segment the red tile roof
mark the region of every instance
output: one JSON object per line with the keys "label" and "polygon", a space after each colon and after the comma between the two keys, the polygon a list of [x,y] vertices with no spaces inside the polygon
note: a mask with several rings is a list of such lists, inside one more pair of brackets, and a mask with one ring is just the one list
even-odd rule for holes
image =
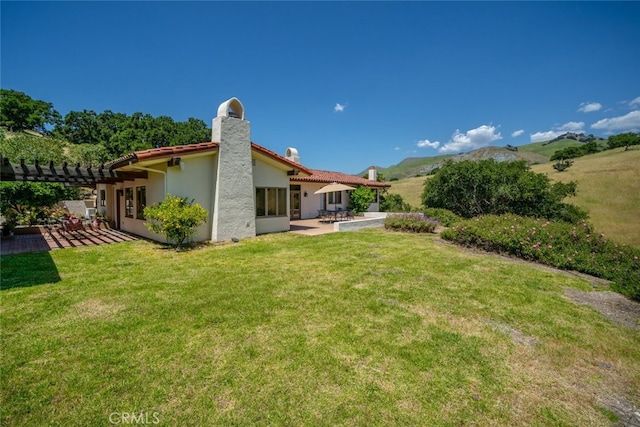
{"label": "red tile roof", "polygon": [[282,163],[284,163],[295,169],[297,169],[309,175],[313,172],[311,170],[305,167],[298,163],[292,161],[266,148],[252,142],[252,149],[257,151]]}
{"label": "red tile roof", "polygon": [[[370,180],[357,176],[337,172],[309,169],[282,156],[266,148],[252,142],[251,144],[252,150],[256,151],[290,167],[301,171],[310,176],[291,176],[290,182],[306,182],[329,183],[336,182],[348,185],[356,186],[361,185],[376,188],[385,188],[391,185],[384,183]],[[213,142],[205,142],[203,143],[175,146],[156,148],[134,152],[105,164],[105,167],[111,170],[126,166],[130,163],[135,163],[143,161],[167,158],[183,155],[219,150],[219,143]]]}
{"label": "red tile roof", "polygon": [[[203,143],[164,147],[156,148],[134,152],[105,164],[108,169],[116,169],[128,165],[130,162],[135,163],[143,161],[160,159],[183,155],[214,151],[219,150],[219,143],[213,142],[205,142]],[[312,174],[309,169],[257,144],[251,143],[252,149],[260,153],[292,168],[297,169],[306,174]]]}
{"label": "red tile roof", "polygon": [[310,169],[312,174],[310,176],[304,177],[297,176],[290,179],[291,182],[306,182],[329,183],[335,182],[350,185],[361,185],[376,188],[383,188],[390,187],[390,185],[382,182],[374,181],[364,178],[358,176],[350,175],[338,172]]}
{"label": "red tile roof", "polygon": [[216,151],[220,145],[215,142],[205,142],[203,143],[193,144],[155,148],[134,152],[107,163],[104,166],[110,169],[116,169],[120,167],[128,165],[130,162],[135,163],[142,161],[155,159],[170,158],[176,156],[212,151]]}

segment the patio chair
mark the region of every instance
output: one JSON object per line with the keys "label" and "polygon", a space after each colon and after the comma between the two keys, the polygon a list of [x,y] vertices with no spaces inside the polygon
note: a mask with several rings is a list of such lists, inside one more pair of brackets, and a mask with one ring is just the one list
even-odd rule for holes
{"label": "patio chair", "polygon": [[321,217],[320,222],[329,222],[329,224],[332,220],[332,214],[329,212],[325,210],[322,210],[321,213]]}
{"label": "patio chair", "polygon": [[65,232],[85,231],[84,225],[82,220],[78,218],[74,217],[69,217],[62,220],[62,225]]}

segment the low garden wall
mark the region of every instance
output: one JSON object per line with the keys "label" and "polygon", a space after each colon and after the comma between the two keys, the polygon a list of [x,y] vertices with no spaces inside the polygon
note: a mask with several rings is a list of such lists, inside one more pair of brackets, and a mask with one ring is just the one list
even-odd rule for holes
{"label": "low garden wall", "polygon": [[353,231],[363,229],[384,227],[384,221],[387,215],[387,212],[365,212],[363,217],[358,216],[356,219],[350,221],[334,222],[334,231]]}

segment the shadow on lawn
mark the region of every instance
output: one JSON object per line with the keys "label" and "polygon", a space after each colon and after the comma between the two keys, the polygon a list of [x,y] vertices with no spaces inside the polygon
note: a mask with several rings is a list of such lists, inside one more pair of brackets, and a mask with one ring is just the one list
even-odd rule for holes
{"label": "shadow on lawn", "polygon": [[0,283],[0,289],[2,290],[14,288],[36,286],[37,285],[57,283],[61,280],[56,266],[49,252],[37,252],[35,253],[28,253],[2,256],[0,263],[1,268]]}

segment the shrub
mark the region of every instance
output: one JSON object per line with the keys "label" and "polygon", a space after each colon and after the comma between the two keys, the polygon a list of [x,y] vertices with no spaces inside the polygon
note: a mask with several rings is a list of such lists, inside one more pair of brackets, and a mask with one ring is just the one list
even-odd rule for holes
{"label": "shrub", "polygon": [[590,154],[596,153],[600,151],[598,144],[594,141],[578,146],[573,146],[562,149],[557,151],[550,157],[550,161],[571,159],[584,156]]}
{"label": "shrub", "polygon": [[70,200],[78,197],[78,188],[65,187],[61,184],[57,183],[28,182],[20,181],[6,181],[0,183],[0,213],[8,219],[11,218],[14,222],[22,224],[35,224],[38,220],[46,217],[47,210],[60,201],[65,199]]}
{"label": "shrub", "polygon": [[508,254],[560,268],[574,270],[613,281],[612,289],[636,300],[640,300],[640,250],[608,240],[603,234],[598,234],[588,222],[582,220],[576,224],[571,224],[505,214],[499,216],[489,215],[463,221],[442,233],[442,237],[460,244],[477,247],[487,250]]}
{"label": "shrub", "polygon": [[554,164],[553,168],[558,171],[561,172],[567,169],[571,166],[572,166],[573,162],[572,160],[560,160]]}
{"label": "shrub", "polygon": [[192,202],[187,202],[186,198],[182,198],[168,194],[163,202],[158,203],[145,207],[144,211],[144,215],[147,221],[145,225],[150,231],[165,235],[167,239],[176,243],[177,249],[181,249],[184,241],[195,233],[195,228],[199,226],[205,222],[208,214],[206,210],[199,205]]}
{"label": "shrub", "polygon": [[397,231],[413,232],[418,233],[432,233],[439,224],[437,220],[428,217],[421,213],[399,213],[397,214],[391,214],[386,217],[384,223],[385,228]]}
{"label": "shrub", "polygon": [[426,181],[422,197],[424,206],[448,209],[465,218],[470,218],[479,215],[513,213],[518,215],[540,217],[550,219],[572,220],[579,211],[581,219],[586,219],[588,213],[572,209],[573,216],[564,217],[567,204],[562,202],[564,198],[575,195],[577,183],[552,183],[546,175],[530,171],[525,161],[499,163],[490,159],[476,162],[464,161],[456,163],[449,161],[442,166],[432,179]]}
{"label": "shrub", "polygon": [[360,186],[354,190],[350,194],[350,199],[349,208],[357,213],[365,212],[369,209],[369,205],[375,201],[376,197],[376,191],[368,187]]}
{"label": "shrub", "polygon": [[380,211],[385,212],[410,212],[412,209],[411,205],[405,202],[404,201],[401,195],[397,194],[389,193],[391,194],[381,195],[380,198]]}
{"label": "shrub", "polygon": [[451,211],[446,209],[438,208],[423,208],[423,213],[427,216],[436,220],[440,222],[440,224],[446,227],[451,227],[463,219]]}

